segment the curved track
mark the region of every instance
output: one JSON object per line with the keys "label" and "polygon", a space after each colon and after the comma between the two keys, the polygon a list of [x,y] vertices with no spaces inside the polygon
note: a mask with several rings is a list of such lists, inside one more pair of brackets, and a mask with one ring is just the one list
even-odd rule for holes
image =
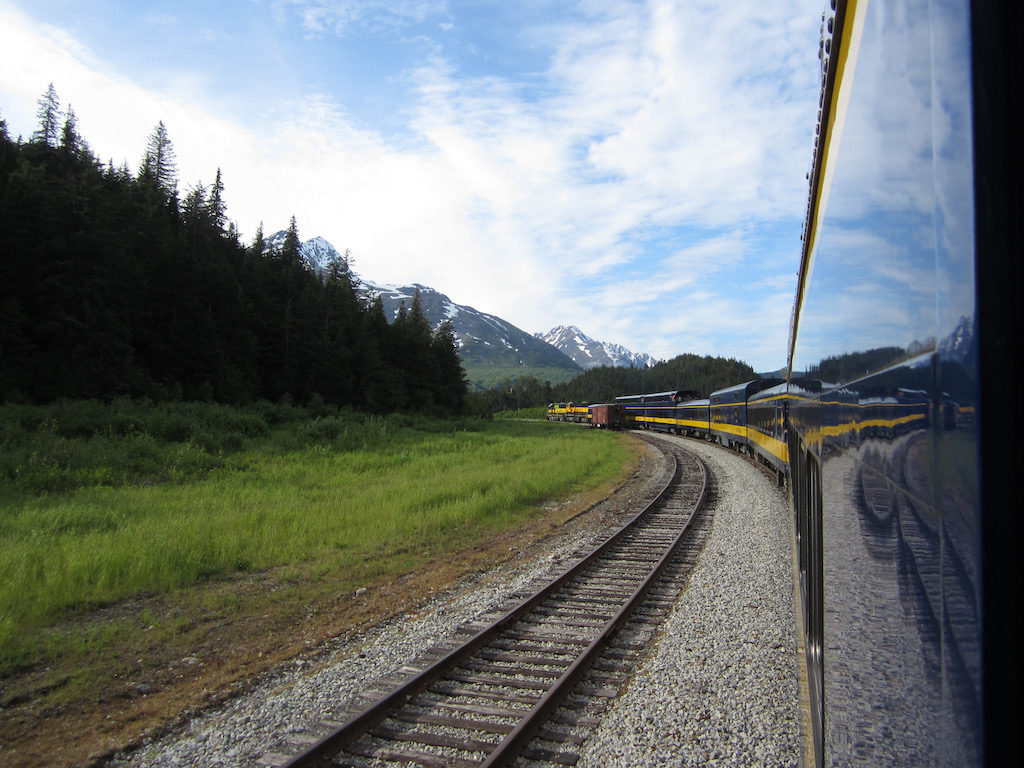
{"label": "curved track", "polygon": [[330,723],[331,730],[294,756],[266,756],[264,763],[287,766],[366,765],[371,759],[429,766],[493,766],[510,764],[517,756],[557,763],[575,763],[574,753],[528,746],[535,736],[551,741],[580,742],[578,735],[559,736],[547,727],[553,721],[586,726],[587,716],[554,715],[561,702],[580,689],[601,696],[602,691],[578,683],[665,571],[683,543],[708,490],[708,472],[700,460],[679,447],[660,442],[653,443],[670,458],[657,494],[632,520],[566,573],[482,628],[459,646],[439,654],[437,658],[344,723]]}

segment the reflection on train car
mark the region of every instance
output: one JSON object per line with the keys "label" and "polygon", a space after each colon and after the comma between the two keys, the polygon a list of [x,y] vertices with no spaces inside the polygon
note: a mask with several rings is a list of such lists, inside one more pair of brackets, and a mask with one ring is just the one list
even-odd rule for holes
{"label": "reflection on train car", "polygon": [[759,392],[784,383],[782,378],[762,378],[716,391],[710,394],[709,416],[711,436],[721,444],[753,455],[752,442],[748,435],[747,422],[747,403],[749,398]]}
{"label": "reflection on train car", "polygon": [[[1011,115],[1007,99],[1019,101],[1020,87],[998,56],[1006,52],[1008,3],[969,5],[961,0],[874,0],[870,3],[838,1],[824,15],[822,50],[822,92],[798,290],[790,337],[789,369],[824,382],[817,393],[794,381],[790,388],[788,444],[812,729],[808,763],[816,765],[980,765],[1018,751],[1019,691],[1012,691],[1020,667],[1019,650],[1003,638],[999,618],[1020,613],[1019,581],[1007,584],[985,575],[1013,570],[1004,538],[990,532],[1021,529],[999,506],[982,509],[983,483],[998,496],[1007,483],[994,472],[980,473],[981,456],[1001,464],[1003,454],[1020,455],[1018,430],[1000,429],[977,405],[983,392],[1006,395],[990,381],[1001,374],[996,354],[1013,346],[1006,328],[979,319],[997,312],[1015,322],[1017,305],[998,266],[1008,251],[1011,206],[1003,202],[1019,181],[1003,167],[1002,152],[1020,158],[1016,144],[975,144],[974,135],[1017,137],[997,123]],[[980,190],[987,208],[976,217],[974,194]],[[986,355],[996,367],[983,371],[978,361]]]}
{"label": "reflection on train car", "polygon": [[747,443],[754,456],[761,462],[776,472],[779,485],[784,485],[789,471],[788,426],[788,414],[791,400],[797,395],[790,388],[799,387],[801,391],[820,391],[821,382],[813,379],[795,379],[789,384],[783,383],[762,388],[758,387],[748,396],[746,408],[747,430]]}

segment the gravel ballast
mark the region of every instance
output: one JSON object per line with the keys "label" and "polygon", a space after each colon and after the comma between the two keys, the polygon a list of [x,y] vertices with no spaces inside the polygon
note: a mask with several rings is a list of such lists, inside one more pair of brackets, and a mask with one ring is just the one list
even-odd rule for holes
{"label": "gravel ballast", "polygon": [[[706,461],[719,486],[711,535],[689,583],[625,693],[615,700],[584,746],[580,765],[592,767],[666,765],[799,765],[800,738],[789,514],[785,495],[767,475],[741,456],[697,440],[685,440],[684,445]],[[129,753],[115,755],[109,765],[136,768],[257,765],[267,752],[295,752],[287,737],[304,733],[319,720],[341,716],[359,694],[453,634],[457,627],[489,611],[537,579],[563,572],[580,552],[593,546],[659,475],[663,460],[652,453],[632,481],[613,497],[565,526],[565,532],[523,552],[521,557],[485,573],[475,575],[408,612],[355,637],[341,639],[315,659],[288,663],[237,697]]]}
{"label": "gravel ballast", "polygon": [[699,441],[687,440],[685,446],[705,460],[717,481],[718,491],[711,536],[685,590],[626,693],[613,704],[597,732],[588,739],[580,766],[587,768],[622,766],[681,766],[700,765],[795,766],[800,764],[800,716],[788,503],[784,491],[776,487],[772,479],[740,455]]}

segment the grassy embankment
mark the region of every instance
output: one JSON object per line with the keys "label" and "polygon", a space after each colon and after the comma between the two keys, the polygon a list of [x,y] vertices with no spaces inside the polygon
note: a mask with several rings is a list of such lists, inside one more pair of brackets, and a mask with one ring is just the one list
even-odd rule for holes
{"label": "grassy embankment", "polygon": [[[613,435],[533,421],[440,421],[408,416],[372,417],[326,408],[311,410],[266,404],[243,409],[197,404],[154,405],[120,400],[111,405],[88,402],[39,407],[0,406],[0,681],[50,666],[61,677],[56,685],[36,681],[34,695],[75,697],[95,684],[87,670],[110,665],[160,637],[186,645],[197,614],[214,612],[222,617],[270,610],[273,599],[314,602],[392,580],[540,514],[539,503],[616,479],[629,461],[628,449]],[[284,592],[255,600],[208,586],[267,572]],[[118,621],[89,622],[90,615],[127,604]],[[6,703],[27,695],[4,683]],[[148,606],[161,595],[172,609],[157,611]]]}

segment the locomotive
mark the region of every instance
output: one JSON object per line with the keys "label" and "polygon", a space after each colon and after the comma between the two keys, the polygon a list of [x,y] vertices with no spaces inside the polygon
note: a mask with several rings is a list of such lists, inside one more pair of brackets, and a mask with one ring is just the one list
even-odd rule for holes
{"label": "locomotive", "polygon": [[990,765],[1019,762],[1021,568],[1018,478],[1022,477],[1021,408],[1011,398],[1021,337],[1021,152],[1021,60],[1014,48],[1022,22],[1019,3],[952,0],[829,0],[821,25],[821,93],[785,379],[761,378],[711,393],[706,399],[685,390],[618,397],[625,427],[666,431],[720,442],[757,458],[787,485],[792,504],[798,623],[805,666],[801,687],[806,719],[804,765]]}

